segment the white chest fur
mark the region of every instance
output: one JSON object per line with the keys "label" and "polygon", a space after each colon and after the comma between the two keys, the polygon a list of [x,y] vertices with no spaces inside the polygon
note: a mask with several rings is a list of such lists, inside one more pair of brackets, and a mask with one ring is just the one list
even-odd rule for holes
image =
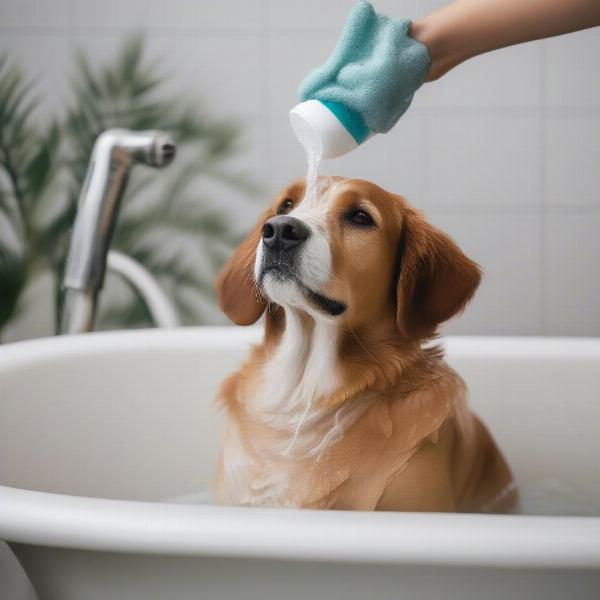
{"label": "white chest fur", "polygon": [[333,393],[339,385],[336,370],[337,330],[336,324],[326,321],[315,321],[312,331],[308,331],[303,325],[299,316],[294,310],[288,309],[286,313],[286,326],[281,342],[265,366],[261,383],[255,397],[250,400],[250,409],[259,419],[278,429],[291,430],[297,438],[299,427],[309,415],[316,400],[320,397]]}
{"label": "white chest fur", "polygon": [[317,400],[336,391],[340,383],[336,371],[337,327],[329,321],[316,321],[312,331],[306,331],[297,313],[288,309],[286,313],[286,328],[279,346],[264,367],[261,382],[253,396],[245,400],[249,417],[279,434],[268,439],[243,439],[237,423],[229,423],[226,432],[223,458],[225,485],[230,501],[236,504],[259,506],[289,506],[291,476],[297,476],[299,463],[303,463],[302,472],[306,471],[308,464],[318,462],[327,448],[341,439],[345,431],[365,409],[369,402],[366,398],[350,401],[335,409],[317,408]]}

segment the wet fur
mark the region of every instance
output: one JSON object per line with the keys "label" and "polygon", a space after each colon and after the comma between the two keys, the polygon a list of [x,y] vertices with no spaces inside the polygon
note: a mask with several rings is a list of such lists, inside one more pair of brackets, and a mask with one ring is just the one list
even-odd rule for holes
{"label": "wet fur", "polygon": [[[216,499],[223,504],[374,510],[500,511],[509,509],[517,498],[510,470],[485,427],[467,407],[465,384],[444,362],[441,349],[429,343],[440,324],[463,309],[477,288],[481,271],[448,237],[432,226],[401,198],[364,181],[335,178],[320,180],[319,206],[303,205],[303,182],[291,185],[264,214],[221,273],[217,285],[221,307],[236,324],[252,324],[265,312],[265,341],[253,349],[246,363],[221,386],[220,402],[227,412],[223,451],[216,483]],[[256,284],[260,269],[261,227],[285,198],[294,199],[293,215],[306,220],[320,238],[299,268],[299,276],[326,298],[339,300],[347,309],[337,316],[315,302],[298,286],[271,278],[259,288]],[[344,211],[353,206],[363,206],[375,215],[376,227],[373,231],[355,231],[343,224]]]}

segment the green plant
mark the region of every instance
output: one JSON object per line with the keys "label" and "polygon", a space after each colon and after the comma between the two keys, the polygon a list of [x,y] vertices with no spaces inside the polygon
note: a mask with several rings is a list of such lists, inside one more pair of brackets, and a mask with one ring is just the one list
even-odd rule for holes
{"label": "green plant", "polygon": [[[222,207],[215,203],[215,188],[223,196],[232,190],[244,198],[252,197],[257,188],[246,175],[235,170],[229,163],[229,158],[241,150],[240,127],[229,119],[216,119],[206,114],[199,104],[164,92],[164,78],[157,74],[157,66],[145,60],[143,39],[138,36],[126,42],[111,65],[95,67],[83,53],[78,55],[72,86],[73,98],[65,113],[43,128],[33,119],[37,102],[31,98],[30,88],[20,71],[6,56],[0,58],[0,330],[16,313],[21,305],[25,286],[43,271],[51,271],[58,289],[77,201],[94,141],[100,132],[111,127],[122,127],[136,130],[159,129],[170,131],[178,145],[178,158],[169,168],[158,173],[140,166],[134,169],[122,205],[121,215],[113,239],[113,246],[141,262],[153,273],[175,301],[184,323],[205,323],[213,305],[212,279],[237,239],[237,233],[231,230]],[[149,324],[149,316],[140,300],[133,291],[120,285],[120,294],[102,305],[100,327],[140,326]]]}

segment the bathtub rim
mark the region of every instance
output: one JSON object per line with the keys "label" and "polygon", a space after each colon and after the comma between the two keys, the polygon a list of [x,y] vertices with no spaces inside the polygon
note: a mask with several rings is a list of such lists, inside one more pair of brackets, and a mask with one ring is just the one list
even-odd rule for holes
{"label": "bathtub rim", "polygon": [[[8,343],[0,346],[0,374],[7,369],[26,365],[42,359],[55,360],[59,357],[74,355],[81,356],[109,351],[126,352],[139,349],[146,350],[184,349],[197,350],[214,348],[223,349],[233,348],[243,349],[261,340],[263,329],[260,325],[246,327],[220,326],[182,327],[170,329],[153,329],[123,330],[41,338]],[[479,359],[515,357],[521,359],[578,359],[587,358],[600,359],[600,337],[514,336],[440,336],[433,344],[441,343],[448,354],[455,358],[475,356]]]}
{"label": "bathtub rim", "polygon": [[[228,556],[293,560],[508,567],[515,568],[600,568],[600,517],[497,516],[424,513],[356,513],[195,506],[71,496],[0,486],[0,538],[12,543],[113,552],[202,556]],[[260,339],[262,328],[202,327],[170,330],[147,330],[111,332],[17,342],[0,347],[0,373],[44,361],[54,361],[71,355],[102,354],[107,352],[156,351],[243,348]],[[546,338],[470,336],[443,338],[443,343],[453,358],[476,356],[478,360],[505,357],[566,360],[600,359],[600,338]],[[290,539],[297,541],[293,547],[286,541]]]}
{"label": "bathtub rim", "polygon": [[205,506],[78,497],[19,489],[0,486],[0,501],[5,507],[0,515],[0,538],[10,543],[84,550],[148,555],[201,556],[356,563],[531,568],[600,569],[600,518],[426,513],[352,512]]}

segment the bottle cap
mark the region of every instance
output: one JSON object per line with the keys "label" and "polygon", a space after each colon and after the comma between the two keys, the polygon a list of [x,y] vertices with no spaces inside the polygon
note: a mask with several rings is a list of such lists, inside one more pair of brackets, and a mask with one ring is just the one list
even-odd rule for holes
{"label": "bottle cap", "polygon": [[336,158],[352,150],[369,137],[369,133],[359,117],[339,103],[327,102],[312,99],[297,104],[290,112],[290,120],[293,131],[308,154],[315,154],[320,159]]}

